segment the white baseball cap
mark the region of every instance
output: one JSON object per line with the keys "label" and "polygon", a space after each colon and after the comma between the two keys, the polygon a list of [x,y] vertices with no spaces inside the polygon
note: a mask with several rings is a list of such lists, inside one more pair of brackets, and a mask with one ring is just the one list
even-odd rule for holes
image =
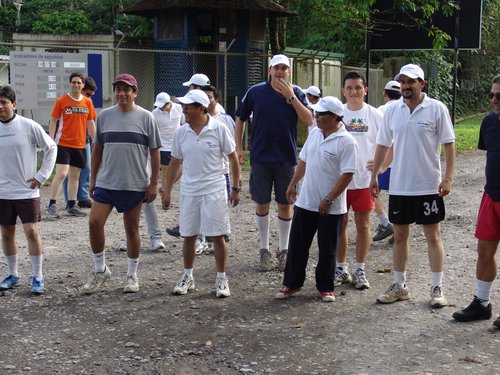
{"label": "white baseball cap", "polygon": [[331,96],[327,96],[320,99],[317,104],[311,104],[310,106],[314,111],[319,112],[330,112],[335,114],[339,116],[343,116],[343,109],[344,107],[342,103],[338,98]]}
{"label": "white baseball cap", "polygon": [[386,84],[384,88],[385,90],[400,91],[401,87],[399,82],[394,80],[391,80]]}
{"label": "white baseball cap", "polygon": [[170,97],[167,93],[163,92],[160,92],[156,97],[156,99],[154,105],[155,106],[159,108],[166,106],[164,105],[170,102]]}
{"label": "white baseball cap", "polygon": [[183,97],[177,97],[177,99],[180,103],[185,104],[189,104],[198,103],[205,107],[206,108],[208,108],[210,101],[206,93],[203,91],[199,89],[193,89],[195,90],[191,90]]}
{"label": "white baseball cap", "polygon": [[394,80],[399,80],[399,79],[401,75],[405,75],[412,79],[416,79],[419,78],[423,80],[424,80],[424,73],[421,67],[417,65],[413,64],[407,64],[402,67],[399,73],[394,78]]}
{"label": "white baseball cap", "polygon": [[210,85],[210,81],[208,77],[204,74],[198,73],[199,74],[194,74],[190,79],[189,81],[182,83],[184,84],[182,85],[187,87],[191,85],[196,85],[201,87],[205,86]]}
{"label": "white baseball cap", "polygon": [[319,97],[321,96],[321,92],[319,88],[315,86],[311,86],[309,87],[303,91],[305,94],[309,94],[314,96]]}
{"label": "white baseball cap", "polygon": [[278,54],[278,55],[273,56],[270,62],[270,67],[272,67],[279,64],[283,64],[287,66],[287,67],[291,67],[290,66],[289,58],[286,56],[282,54]]}

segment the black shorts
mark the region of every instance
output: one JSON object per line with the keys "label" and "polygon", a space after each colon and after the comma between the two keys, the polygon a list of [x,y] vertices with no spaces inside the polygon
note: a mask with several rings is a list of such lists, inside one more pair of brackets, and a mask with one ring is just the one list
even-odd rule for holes
{"label": "black shorts", "polygon": [[435,224],[444,220],[445,212],[444,199],[436,194],[431,195],[415,196],[405,196],[389,195],[389,221],[394,224],[404,225],[413,223],[420,224]]}
{"label": "black shorts", "polygon": [[0,225],[6,226],[15,225],[18,216],[23,224],[39,222],[41,218],[40,197],[36,198],[13,200],[0,199]]}
{"label": "black shorts", "polygon": [[289,184],[294,174],[295,166],[289,163],[268,163],[266,164],[252,164],[251,168],[249,186],[253,201],[258,204],[266,204],[271,202],[271,198],[273,186],[274,186],[275,199],[278,204],[289,205],[288,201],[286,197],[286,192]]}
{"label": "black shorts", "polygon": [[67,165],[73,166],[77,168],[83,169],[86,167],[87,161],[85,148],[81,149],[72,148],[60,146],[58,146],[57,158],[56,159],[56,164]]}
{"label": "black shorts", "polygon": [[171,152],[169,151],[160,151],[160,159],[161,165],[166,165],[168,166],[171,160]]}

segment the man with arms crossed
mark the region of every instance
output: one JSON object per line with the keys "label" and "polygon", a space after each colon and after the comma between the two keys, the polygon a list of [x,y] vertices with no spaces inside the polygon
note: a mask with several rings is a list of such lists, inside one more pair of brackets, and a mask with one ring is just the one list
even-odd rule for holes
{"label": "man with arms crossed", "polygon": [[[491,91],[488,95],[493,109],[483,120],[481,125],[478,148],[487,151],[485,172],[486,178],[486,184],[479,210],[475,235],[478,240],[477,246],[478,258],[476,268],[476,288],[473,300],[468,307],[453,314],[455,320],[463,322],[484,319],[490,319],[492,315],[492,306],[490,302],[492,286],[497,274],[497,264],[495,258],[500,239],[500,109],[500,74],[493,79]],[[496,328],[500,329],[500,317],[493,322]]]}
{"label": "man with arms crossed", "polygon": [[59,196],[64,179],[68,176],[68,203],[67,214],[74,216],[85,216],[86,214],[81,211],[76,204],[79,177],[81,169],[85,168],[86,162],[86,154],[85,149],[87,133],[93,140],[95,132],[95,123],[96,113],[91,99],[82,94],[85,79],[83,74],[74,72],[70,76],[70,92],[58,98],[53,108],[49,128],[49,134],[56,142],[58,149],[56,164],[56,172],[51,185],[51,192],[49,204],[47,211],[48,216],[54,218],[61,218],[57,210],[56,201]]}
{"label": "man with arms crossed", "polygon": [[[39,188],[51,174],[55,163],[57,152],[57,146],[40,125],[33,121],[15,113],[16,99],[15,91],[10,86],[0,86],[0,156],[2,161],[0,165],[0,225],[2,237],[2,246],[6,259],[9,275],[0,282],[0,290],[10,289],[16,285],[20,278],[18,271],[18,261],[16,243],[16,223],[18,215],[22,221],[32,265],[31,292],[37,295],[44,293],[44,284],[42,272],[42,244],[39,223],[41,216]],[[37,173],[37,146],[43,150],[44,156],[40,170]]]}
{"label": "man with arms crossed", "polygon": [[[83,289],[83,293],[89,294],[94,292],[112,275],[105,262],[105,240],[104,227],[108,217],[114,207],[123,215],[127,244],[128,268],[124,286],[124,293],[134,293],[139,291],[137,271],[139,261],[140,243],[139,222],[142,202],[153,202],[157,195],[157,183],[159,178],[161,141],[156,121],[150,112],[135,104],[135,99],[139,93],[136,79],[130,74],[123,73],[118,75],[113,83],[116,105],[103,110],[99,115],[97,122],[97,129],[92,154],[90,189],[94,202],[91,208],[89,223],[90,241],[95,267]],[[149,155],[152,170],[149,179],[147,169]]]}
{"label": "man with arms crossed", "polygon": [[[448,110],[443,103],[429,97],[422,91],[425,85],[424,72],[418,65],[409,64],[402,67],[399,74],[394,78],[401,83],[402,98],[387,108],[385,112],[383,124],[377,136],[377,147],[370,185],[373,196],[377,196],[379,192],[377,175],[391,145],[393,145],[393,160],[389,190],[389,219],[394,228],[393,266],[394,272],[394,283],[376,299],[380,303],[390,303],[411,298],[406,283],[406,267],[409,249],[408,241],[409,235],[409,227],[411,223],[422,224],[428,247],[428,255],[432,276],[430,295],[432,307],[445,307],[448,303],[443,294],[442,285],[444,262],[444,251],[440,233],[440,223],[445,217],[444,197],[450,193],[455,161],[454,132]],[[445,179],[441,179],[440,152],[441,144],[444,144],[446,163]]]}
{"label": "man with arms crossed", "polygon": [[298,119],[308,127],[314,122],[304,94],[298,86],[293,85],[289,82],[290,72],[290,63],[288,57],[284,55],[275,55],[271,60],[268,72],[270,77],[269,81],[260,83],[251,87],[244,96],[241,103],[236,112],[236,130],[235,135],[236,149],[241,163],[243,163],[243,152],[242,143],[245,123],[253,112],[252,129],[252,139],[250,149],[250,162],[251,166],[250,183],[250,191],[253,199],[256,204],[256,222],[260,239],[260,270],[269,271],[273,266],[272,258],[269,248],[269,229],[270,223],[269,212],[273,185],[278,209],[279,247],[276,255],[278,259],[278,267],[282,272],[285,268],[292,214],[292,207],[289,203],[286,196],[286,190],[293,175],[297,161],[296,152],[296,146]]}

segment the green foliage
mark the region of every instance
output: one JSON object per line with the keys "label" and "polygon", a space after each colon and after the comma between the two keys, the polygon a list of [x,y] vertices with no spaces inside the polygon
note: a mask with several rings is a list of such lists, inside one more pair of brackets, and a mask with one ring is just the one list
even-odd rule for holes
{"label": "green foliage", "polygon": [[455,129],[455,135],[456,137],[455,144],[457,152],[462,152],[477,149],[477,145],[479,137],[479,130],[483,115],[479,115],[467,119],[463,121],[456,124]]}
{"label": "green foliage", "polygon": [[14,7],[10,7],[4,6],[0,8],[0,30],[4,35],[4,36],[9,34],[10,33],[11,33],[15,26],[15,22],[17,14],[17,13]]}
{"label": "green foliage", "polygon": [[52,11],[49,13],[45,13],[40,16],[40,19],[34,22],[32,28],[32,33],[43,33],[69,35],[72,34],[87,34],[91,32],[92,27],[89,21],[82,11]]}

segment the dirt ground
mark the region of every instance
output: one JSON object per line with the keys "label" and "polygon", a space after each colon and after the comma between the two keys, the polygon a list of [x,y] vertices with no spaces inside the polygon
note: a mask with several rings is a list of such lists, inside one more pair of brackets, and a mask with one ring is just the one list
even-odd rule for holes
{"label": "dirt ground", "polygon": [[[481,151],[458,155],[455,181],[452,193],[446,200],[447,219],[441,224],[446,253],[445,291],[451,306],[437,310],[429,307],[430,272],[421,227],[412,227],[411,248],[408,276],[411,299],[390,305],[375,304],[376,297],[392,283],[392,274],[383,271],[391,268],[391,249],[386,240],[373,244],[367,266],[367,274],[372,289],[358,291],[347,285],[336,289],[337,301],[325,304],[317,297],[313,278],[317,249],[313,245],[306,284],[302,291],[289,300],[277,301],[274,296],[281,284],[282,276],[277,270],[266,273],[258,272],[258,239],[255,227],[252,202],[245,196],[238,207],[231,209],[232,227],[228,273],[232,296],[216,300],[214,291],[215,269],[213,255],[208,252],[198,256],[195,267],[196,291],[184,296],[171,295],[173,287],[182,272],[182,241],[164,234],[167,251],[155,252],[150,250],[145,226],[141,228],[143,241],[139,270],[140,293],[126,295],[122,291],[127,266],[126,254],[115,249],[124,237],[121,215],[113,212],[107,225],[107,260],[113,275],[100,292],[89,296],[81,296],[78,289],[85,281],[92,266],[89,244],[87,218],[64,217],[56,222],[45,219],[41,222],[45,253],[44,273],[47,293],[39,298],[30,296],[27,278],[31,272],[24,235],[18,236],[21,279],[20,285],[0,298],[0,331],[1,339],[0,374],[241,374],[500,374],[500,331],[493,329],[492,320],[465,324],[455,323],[450,316],[456,309],[469,303],[474,288],[475,248],[474,230],[476,213],[483,187],[484,155]],[[158,213],[163,228],[177,222],[177,209],[162,211],[157,200]],[[493,291],[494,319],[500,314],[500,283],[497,279]],[[277,247],[276,215],[272,215],[272,249]],[[7,271],[3,256],[0,266],[2,278]],[[45,186],[42,191],[44,206],[49,192]],[[350,261],[353,262],[353,249],[350,243]],[[372,228],[378,224],[373,216]]]}

